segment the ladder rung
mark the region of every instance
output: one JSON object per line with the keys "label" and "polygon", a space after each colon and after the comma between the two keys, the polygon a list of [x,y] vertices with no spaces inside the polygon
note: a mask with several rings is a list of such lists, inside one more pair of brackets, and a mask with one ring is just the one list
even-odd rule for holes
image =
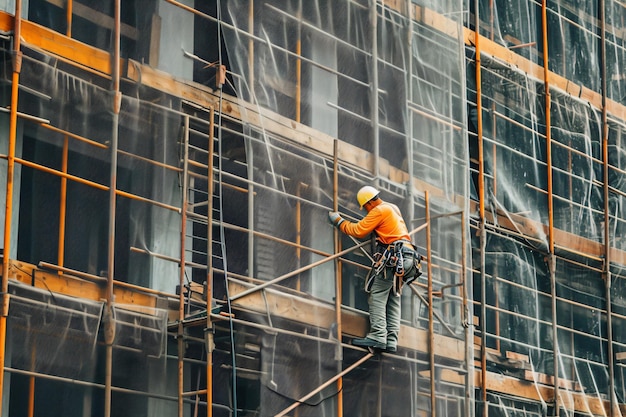
{"label": "ladder rung", "polygon": [[189,186],[188,191],[208,196],[208,191],[204,189],[192,187],[190,187]]}
{"label": "ladder rung", "polygon": [[207,238],[206,237],[189,234],[186,234],[186,237],[189,238],[190,238],[195,241],[199,241],[205,243],[207,242]]}
{"label": "ladder rung", "polygon": [[208,154],[208,150],[205,150],[205,149],[198,146],[192,144],[188,144],[189,149],[190,149]]}

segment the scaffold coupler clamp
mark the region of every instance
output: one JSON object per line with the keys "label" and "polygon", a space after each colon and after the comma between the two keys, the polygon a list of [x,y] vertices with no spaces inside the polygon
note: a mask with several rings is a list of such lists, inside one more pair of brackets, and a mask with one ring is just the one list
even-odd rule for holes
{"label": "scaffold coupler clamp", "polygon": [[212,322],[208,322],[209,326],[204,329],[205,337],[205,344],[207,351],[207,353],[211,353],[215,350],[214,333],[214,327]]}

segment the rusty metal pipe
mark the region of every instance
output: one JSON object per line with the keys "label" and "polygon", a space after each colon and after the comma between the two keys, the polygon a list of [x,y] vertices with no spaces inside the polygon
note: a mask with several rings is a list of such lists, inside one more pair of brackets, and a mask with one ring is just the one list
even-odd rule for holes
{"label": "rusty metal pipe", "polygon": [[189,117],[184,117],[183,172],[183,181],[181,197],[181,212],[180,239],[179,243],[180,247],[179,278],[179,297],[177,335],[178,360],[177,364],[178,376],[178,416],[183,417],[184,413],[183,403],[184,383],[184,362],[185,344],[183,336],[184,334],[184,328],[183,324],[185,316],[185,298],[183,289],[185,284],[185,247],[187,214],[187,191],[189,184],[188,156],[189,133]]}
{"label": "rusty metal pipe", "polygon": [[[339,368],[343,359],[343,354],[341,342],[342,340],[342,322],[341,318],[342,290],[342,264],[340,258],[336,258],[335,263],[335,306],[337,338],[338,343],[336,344],[335,357]],[[338,212],[338,141],[336,138],[333,143],[333,210]],[[337,390],[338,394],[337,401],[337,413],[338,417],[343,417],[343,381],[341,377],[337,379]],[[334,228],[334,236],[335,252],[341,251],[341,238],[338,228]]]}
{"label": "rusty metal pipe", "polygon": [[545,126],[547,178],[548,222],[548,245],[549,249],[548,258],[548,264],[550,276],[551,294],[553,353],[554,398],[554,412],[557,416],[560,410],[559,387],[559,351],[557,317],[556,276],[556,258],[554,252],[554,231],[553,186],[551,140],[551,106],[549,60],[548,48],[547,17],[547,0],[542,0],[541,8],[542,28],[543,65],[545,104]]}
{"label": "rusty metal pipe", "polygon": [[[34,417],[35,399],[35,375],[31,374],[29,377],[29,387],[28,400],[27,413],[28,417]],[[34,342],[31,347],[31,371],[35,373],[36,366],[37,352],[36,348],[38,343]],[[37,340],[37,335],[35,335],[33,340]]]}
{"label": "rusty metal pipe", "polygon": [[612,299],[611,292],[612,278],[610,266],[611,262],[611,251],[609,191],[609,159],[608,144],[609,136],[607,108],[606,34],[606,21],[605,0],[599,0],[598,4],[600,16],[601,59],[602,117],[602,147],[603,181],[604,213],[604,267],[603,276],[605,283],[605,288],[607,323],[607,347],[610,406],[609,416],[621,415],[617,402],[615,391],[615,379],[614,360],[612,315]]}
{"label": "rusty metal pipe", "polygon": [[[255,56],[254,33],[255,28],[254,25],[254,17],[255,1],[253,0],[249,0],[248,21],[248,30],[250,36],[248,40],[248,77],[249,75],[248,84],[250,86],[254,86],[255,80],[255,75],[254,71],[255,67],[254,62]],[[221,25],[221,21],[217,23]],[[173,1],[171,0],[165,0],[168,1]]]}
{"label": "rusty metal pipe", "polygon": [[213,161],[214,157],[214,140],[215,118],[215,111],[213,107],[210,108],[210,118],[208,150],[208,170],[207,175],[209,180],[207,187],[208,200],[207,203],[207,215],[209,216],[207,228],[207,280],[206,291],[207,325],[205,330],[206,334],[207,362],[206,368],[207,388],[207,416],[212,417],[213,381],[213,377],[212,373],[213,367],[213,352],[214,348],[213,331],[213,326],[211,318],[214,268],[212,262],[213,252],[211,243],[213,238],[212,224],[213,202],[214,185],[213,181],[214,171]]}
{"label": "rusty metal pipe", "polygon": [[471,316],[468,307],[468,292],[469,292],[467,276],[467,249],[466,251],[467,239],[465,229],[466,215],[464,210],[461,214],[462,258],[462,262],[461,279],[463,283],[462,290],[462,305],[463,310],[462,314],[464,327],[465,345],[465,358],[468,371],[465,380],[465,401],[464,408],[466,417],[471,415],[472,403],[469,399],[472,398],[473,376],[474,372],[468,372],[473,369],[470,365],[474,360],[474,348],[472,324],[470,321]]}
{"label": "rusty metal pipe", "polygon": [[54,126],[46,123],[40,123],[39,125],[42,127],[64,135],[65,136],[78,140],[99,148],[103,149],[107,149],[109,146],[102,144],[98,142],[84,137]]}
{"label": "rusty metal pipe", "polygon": [[9,262],[11,251],[11,224],[13,216],[13,199],[16,139],[17,129],[17,116],[19,85],[22,58],[21,47],[21,23],[22,1],[16,0],[14,22],[13,47],[13,66],[11,90],[11,102],[9,128],[9,136],[5,203],[5,218],[4,225],[2,271],[0,294],[0,406],[0,415],[2,415],[4,384],[4,367],[6,351],[6,345],[7,323],[9,306],[8,283]]}
{"label": "rusty metal pipe", "polygon": [[66,31],[66,36],[70,38],[71,38],[72,34],[72,30],[73,10],[73,0],[67,0],[66,21],[67,26]]}
{"label": "rusty metal pipe", "polygon": [[425,205],[426,227],[426,245],[428,264],[427,262],[428,285],[428,347],[430,371],[430,395],[431,417],[436,417],[436,385],[435,368],[434,323],[433,290],[432,267],[430,260],[432,255],[431,238],[431,233],[430,204],[428,191],[425,191]]}
{"label": "rusty metal pipe", "polygon": [[483,417],[488,417],[487,391],[486,346],[486,286],[485,263],[486,231],[485,206],[485,187],[484,154],[483,122],[482,113],[481,45],[480,24],[479,2],[475,2],[475,25],[474,30],[475,64],[476,100],[477,122],[477,127],[478,167],[478,188],[480,228],[480,264],[481,286],[481,315],[480,319],[481,333],[481,356],[480,360],[481,366],[481,400],[483,404]]}
{"label": "rusty metal pipe", "polygon": [[374,178],[378,178],[380,173],[380,148],[379,117],[379,106],[380,108],[378,93],[379,89],[378,56],[378,5],[376,0],[370,0],[369,5],[370,13],[369,13],[371,44],[371,56],[372,54],[370,73],[370,90],[371,120],[373,147],[374,154],[372,172]]}
{"label": "rusty metal pipe", "polygon": [[[61,177],[59,219],[58,253],[57,258],[57,262],[60,267],[64,267],[65,236],[66,222],[66,213],[67,203],[66,199],[67,195],[67,177]],[[67,175],[68,167],[69,137],[64,136],[63,152],[62,159],[62,172]],[[62,274],[60,270],[57,273]]]}
{"label": "rusty metal pipe", "polygon": [[[69,179],[82,184],[87,185],[100,190],[106,191],[110,191],[110,187],[88,180],[50,168],[19,158],[14,158],[14,161],[22,165],[43,171],[50,174]],[[159,207],[178,212],[180,212],[180,208],[166,204],[153,200],[123,191],[118,189],[119,190],[115,190],[116,195],[122,196],[127,198],[145,202]]]}
{"label": "rusty metal pipe", "polygon": [[115,24],[114,39],[114,49],[112,59],[112,125],[110,155],[109,215],[108,230],[108,250],[107,269],[106,302],[103,318],[105,349],[105,368],[104,417],[110,417],[111,413],[112,391],[112,384],[113,342],[115,338],[115,320],[113,312],[114,295],[115,255],[116,198],[117,180],[117,157],[119,134],[119,116],[121,104],[120,81],[121,10],[121,0],[116,0],[114,15]]}
{"label": "rusty metal pipe", "polygon": [[[302,84],[302,60],[299,58],[297,58],[295,71],[296,71],[295,111],[295,121],[300,123],[301,119],[301,106]],[[302,0],[299,1],[297,17],[298,21],[298,25],[296,45],[296,56],[300,57],[302,54],[302,27]]]}
{"label": "rusty metal pipe", "polygon": [[353,251],[370,244],[370,241],[364,241],[364,242],[341,251],[328,257],[292,271],[276,278],[272,280],[268,281],[230,297],[231,302],[244,297],[274,284],[320,265],[333,260]]}
{"label": "rusty metal pipe", "polygon": [[307,400],[315,395],[319,392],[347,374],[374,356],[372,353],[368,353],[362,358],[353,364],[312,391],[295,402],[290,406],[275,415],[275,417],[282,417],[286,415],[292,410],[296,408]]}

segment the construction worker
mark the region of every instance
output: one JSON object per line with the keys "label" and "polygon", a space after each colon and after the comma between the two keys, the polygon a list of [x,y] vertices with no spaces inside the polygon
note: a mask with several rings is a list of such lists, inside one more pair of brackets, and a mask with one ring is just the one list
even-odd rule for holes
{"label": "construction worker", "polygon": [[411,242],[407,227],[399,209],[396,205],[382,200],[377,189],[371,186],[364,186],[357,192],[357,200],[361,209],[367,209],[367,215],[357,223],[346,220],[337,212],[329,212],[329,221],[343,233],[361,239],[375,232],[377,242],[373,265],[366,279],[365,289],[368,293],[370,328],[366,337],[352,340],[353,345],[396,353],[400,326],[401,310],[400,293],[403,284],[411,282],[421,274],[420,263],[421,258]]}

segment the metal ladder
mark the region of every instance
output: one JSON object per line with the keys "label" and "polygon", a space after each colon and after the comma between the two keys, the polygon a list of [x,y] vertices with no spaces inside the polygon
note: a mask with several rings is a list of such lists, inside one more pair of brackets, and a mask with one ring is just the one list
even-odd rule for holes
{"label": "metal ladder", "polygon": [[179,391],[178,415],[182,417],[186,406],[191,407],[195,416],[201,407],[212,407],[212,371],[210,365],[212,361],[213,333],[210,317],[212,305],[212,277],[214,268],[224,270],[225,264],[222,249],[221,234],[216,226],[220,220],[221,190],[215,186],[215,166],[219,166],[219,156],[214,153],[216,139],[213,110],[190,105],[183,103],[184,114],[182,118],[180,148],[181,184],[182,188],[181,221],[180,303],[178,331]]}

